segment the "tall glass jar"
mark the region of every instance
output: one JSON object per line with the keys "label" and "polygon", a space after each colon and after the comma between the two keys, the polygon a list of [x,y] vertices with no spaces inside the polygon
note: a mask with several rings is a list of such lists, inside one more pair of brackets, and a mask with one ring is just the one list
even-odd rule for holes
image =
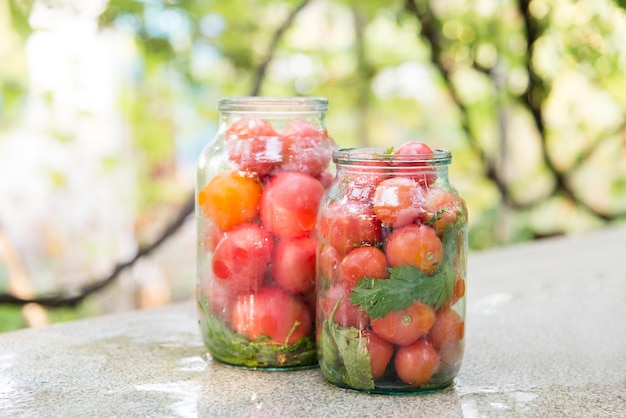
{"label": "tall glass jar", "polygon": [[465,203],[448,180],[451,152],[441,149],[433,149],[421,143],[409,143],[395,151],[373,148],[341,149],[332,154],[338,171],[335,180],[322,199],[318,220],[317,335],[319,364],[326,379],[339,386],[374,393],[413,393],[437,390],[449,385],[458,373],[463,355],[464,339],[467,232],[467,212]]}
{"label": "tall glass jar", "polygon": [[334,144],[325,127],[325,113],[329,104],[325,98],[286,98],[246,97],[219,100],[220,122],[217,134],[202,152],[198,160],[196,191],[197,249],[197,299],[200,325],[204,341],[212,357],[219,362],[248,368],[281,369],[305,368],[317,365],[315,342],[315,254],[316,250],[315,225],[319,202],[332,179],[329,169]]}

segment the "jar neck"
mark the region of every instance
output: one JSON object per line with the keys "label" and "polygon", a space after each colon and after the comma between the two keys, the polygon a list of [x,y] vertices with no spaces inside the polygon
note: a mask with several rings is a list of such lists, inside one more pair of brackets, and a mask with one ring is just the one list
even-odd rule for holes
{"label": "jar neck", "polygon": [[325,115],[328,108],[328,99],[321,97],[265,97],[249,96],[251,97],[223,98],[218,101],[218,109],[220,112],[220,123],[223,127],[228,126],[238,119],[260,119],[271,121],[275,129],[279,129],[289,121],[295,119],[304,120],[308,120],[312,122],[321,129],[325,129]]}
{"label": "jar neck", "polygon": [[227,98],[223,98],[218,101],[218,110],[223,113],[257,113],[264,114],[268,113],[275,114],[291,114],[295,113],[300,114],[304,114],[308,113],[317,114],[326,112],[328,108],[328,99],[321,97],[274,97],[248,96],[250,97]]}
{"label": "jar neck", "polygon": [[336,150],[333,154],[333,162],[336,164],[338,175],[356,173],[361,174],[407,176],[412,176],[422,174],[435,174],[440,181],[448,182],[448,170],[452,157],[450,151],[434,147],[432,154],[394,154],[386,152],[385,148],[373,147],[366,148],[348,148]]}

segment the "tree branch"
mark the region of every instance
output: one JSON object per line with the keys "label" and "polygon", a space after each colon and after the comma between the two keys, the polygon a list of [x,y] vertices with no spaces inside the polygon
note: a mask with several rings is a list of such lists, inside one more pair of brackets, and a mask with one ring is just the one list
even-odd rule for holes
{"label": "tree branch", "polygon": [[547,144],[547,134],[542,110],[543,104],[546,98],[548,89],[544,80],[537,74],[532,63],[532,53],[536,43],[540,36],[542,31],[538,22],[533,18],[529,9],[530,0],[519,0],[519,10],[524,22],[528,51],[525,64],[529,77],[529,84],[525,92],[522,96],[523,102],[531,115],[539,135],[543,158],[546,166],[554,177],[555,181],[553,193],[560,193],[570,201],[599,218],[605,221],[611,221],[619,216],[604,213],[595,209],[578,197],[568,183],[567,176],[557,168],[550,154]]}
{"label": "tree branch", "polygon": [[481,161],[485,169],[485,176],[492,181],[498,190],[504,202],[509,205],[516,208],[525,206],[514,201],[510,194],[504,181],[501,180],[495,164],[490,160],[474,135],[469,124],[468,109],[460,99],[457,94],[453,86],[451,71],[442,58],[443,49],[440,36],[441,31],[434,17],[426,5],[423,11],[414,0],[405,0],[405,9],[416,17],[420,24],[421,29],[420,33],[429,43],[431,47],[431,59],[436,68],[448,87],[449,92],[460,113],[460,124],[471,148]]}
{"label": "tree branch", "polygon": [[164,230],[155,241],[148,245],[139,249],[133,258],[125,262],[117,264],[113,270],[107,277],[81,287],[73,291],[68,291],[53,295],[28,298],[22,298],[9,294],[0,294],[0,304],[24,305],[30,303],[35,303],[49,307],[57,307],[64,306],[75,307],[87,297],[96,292],[106,287],[116,280],[122,271],[130,267],[139,259],[153,253],[156,249],[179,229],[193,212],[195,201],[194,193],[191,194],[174,219]]}
{"label": "tree branch", "polygon": [[265,57],[256,70],[251,96],[255,96],[259,95],[261,86],[266,74],[267,68],[273,57],[278,44],[284,33],[291,25],[300,11],[308,4],[310,0],[303,0],[288,16],[282,24],[276,31],[272,39]]}

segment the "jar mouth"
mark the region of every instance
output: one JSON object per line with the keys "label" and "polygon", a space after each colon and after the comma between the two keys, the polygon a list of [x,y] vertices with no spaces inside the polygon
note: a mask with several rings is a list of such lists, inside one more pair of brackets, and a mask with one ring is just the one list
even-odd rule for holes
{"label": "jar mouth", "polygon": [[381,162],[393,162],[393,166],[402,166],[409,167],[417,165],[422,166],[445,166],[451,164],[452,155],[449,150],[440,148],[432,148],[433,154],[392,154],[389,149],[381,147],[356,147],[352,148],[344,148],[333,151],[333,163],[346,166],[371,166]]}
{"label": "jar mouth", "polygon": [[222,112],[255,112],[259,113],[276,112],[315,112],[326,111],[328,108],[328,99],[323,97],[282,97],[249,96],[245,97],[229,97],[218,100],[218,110]]}

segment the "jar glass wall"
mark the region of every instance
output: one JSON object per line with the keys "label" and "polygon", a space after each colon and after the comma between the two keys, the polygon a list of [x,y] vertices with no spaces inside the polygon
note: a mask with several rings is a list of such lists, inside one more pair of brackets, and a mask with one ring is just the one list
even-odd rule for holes
{"label": "jar glass wall", "polygon": [[431,153],[402,155],[376,148],[355,148],[336,151],[333,156],[337,171],[336,178],[322,200],[318,218],[317,336],[319,363],[325,378],[338,386],[376,393],[412,393],[436,390],[449,385],[457,374],[461,365],[464,343],[467,231],[467,210],[464,202],[447,178],[451,155],[448,150],[436,149]]}
{"label": "jar glass wall", "polygon": [[281,98],[248,97],[223,99],[219,102],[220,122],[218,133],[201,153],[198,163],[196,189],[197,259],[197,299],[200,325],[205,344],[213,359],[232,365],[251,368],[284,369],[311,367],[317,364],[314,327],[315,254],[316,250],[315,223],[319,203],[332,178],[329,169],[334,144],[326,129],[324,116],[329,103],[323,98]]}

